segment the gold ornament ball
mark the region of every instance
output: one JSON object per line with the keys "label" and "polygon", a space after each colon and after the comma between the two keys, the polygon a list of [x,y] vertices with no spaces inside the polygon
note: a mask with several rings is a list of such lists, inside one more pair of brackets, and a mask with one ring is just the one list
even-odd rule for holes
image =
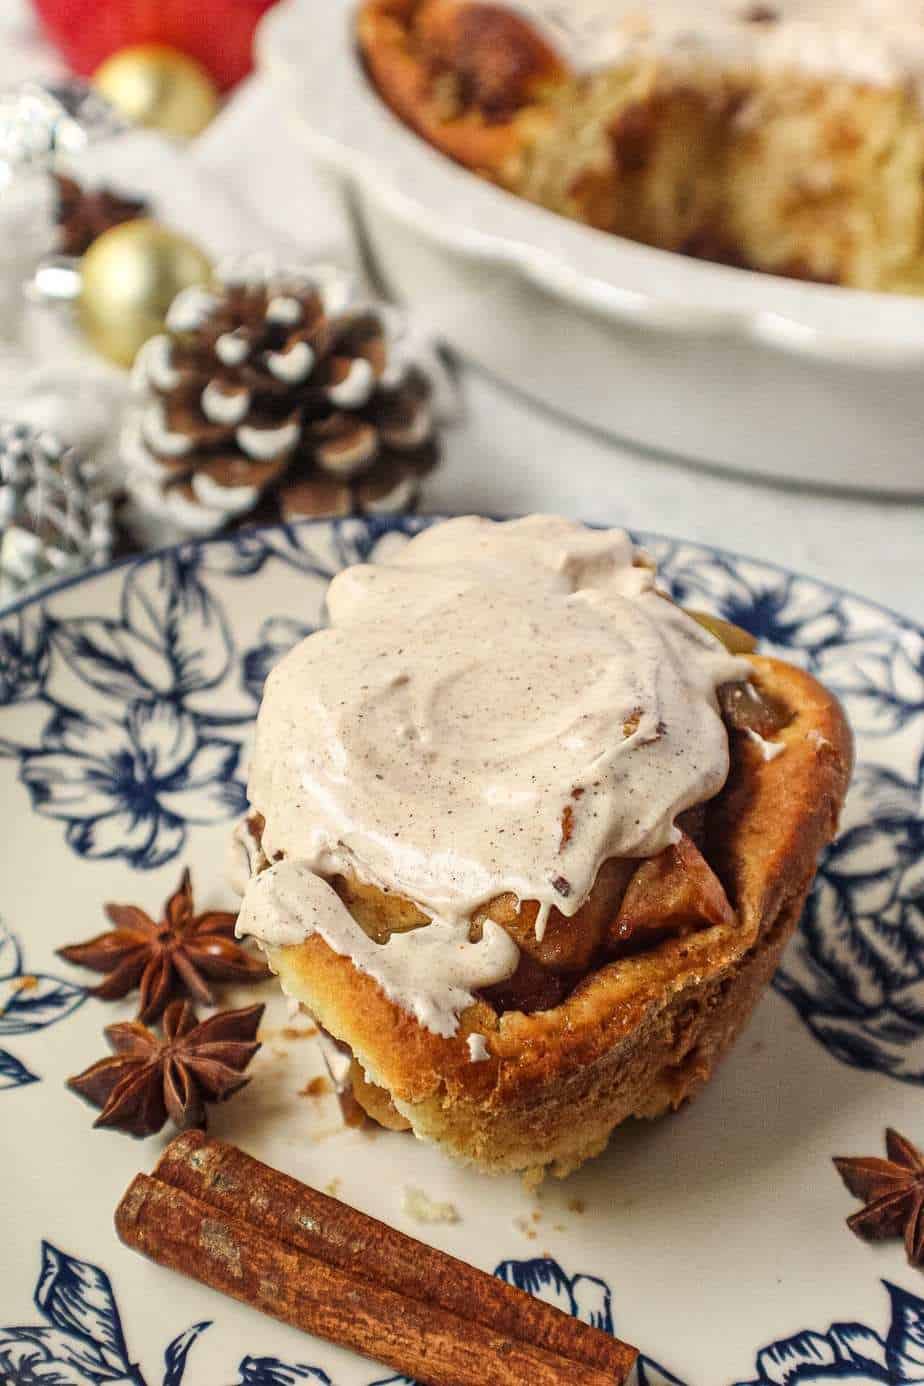
{"label": "gold ornament ball", "polygon": [[190,57],[168,46],[156,44],[143,44],[123,49],[109,57],[95,72],[92,79],[94,86],[130,121],[178,136],[194,136],[204,129],[216,113],[219,103],[217,89],[204,68]]}
{"label": "gold ornament ball", "polygon": [[209,282],[212,268],[207,256],[190,240],[148,219],[138,219],[113,227],[97,238],[81,259],[80,325],[93,346],[104,356],[119,365],[130,366],[139,348],[152,336],[163,330],[165,316],[176,293],[189,286]]}

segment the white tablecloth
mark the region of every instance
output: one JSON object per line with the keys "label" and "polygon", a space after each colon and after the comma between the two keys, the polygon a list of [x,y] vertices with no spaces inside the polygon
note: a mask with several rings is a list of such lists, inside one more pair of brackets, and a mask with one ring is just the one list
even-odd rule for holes
{"label": "white tablecloth", "polygon": [[[924,504],[856,495],[811,492],[722,474],[654,456],[576,426],[509,392],[473,368],[459,370],[463,418],[447,433],[444,463],[428,484],[423,507],[431,511],[500,513],[543,510],[684,536],[772,560],[857,591],[916,618],[924,620]],[[250,79],[200,139],[180,153],[152,136],[138,136],[94,160],[100,172],[153,196],[159,217],[198,237],[215,254],[260,247],[309,257],[353,261],[353,249],[341,211],[313,176],[302,151],[288,131],[288,115],[262,79]],[[24,0],[3,0],[0,16],[0,85],[56,70],[56,60],[36,35]],[[0,361],[0,404],[11,395],[11,376],[4,381]],[[665,379],[665,407],[670,407],[670,381]]]}

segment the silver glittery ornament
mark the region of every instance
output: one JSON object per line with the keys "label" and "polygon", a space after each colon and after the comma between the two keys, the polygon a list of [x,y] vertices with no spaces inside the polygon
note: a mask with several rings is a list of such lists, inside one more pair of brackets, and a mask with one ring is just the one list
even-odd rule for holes
{"label": "silver glittery ornament", "polygon": [[112,505],[98,468],[52,433],[33,429],[24,423],[0,423],[0,583],[4,597],[60,574],[107,562],[113,547]]}
{"label": "silver glittery ornament", "polygon": [[26,82],[0,92],[0,191],[19,173],[52,166],[59,157],[73,156],[93,141],[120,133],[127,128],[125,121],[106,100],[87,83],[74,78],[54,83]]}

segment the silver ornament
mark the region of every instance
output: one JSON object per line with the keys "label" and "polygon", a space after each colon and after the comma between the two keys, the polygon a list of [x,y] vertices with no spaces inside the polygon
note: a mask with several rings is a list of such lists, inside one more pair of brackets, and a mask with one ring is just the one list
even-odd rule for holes
{"label": "silver ornament", "polygon": [[57,575],[108,562],[113,548],[112,506],[100,470],[52,432],[36,430],[25,424],[0,422],[0,588],[5,598]]}
{"label": "silver ornament", "polygon": [[51,167],[60,157],[74,156],[95,140],[111,137],[129,128],[124,120],[106,100],[87,83],[74,78],[46,84],[31,81],[0,91],[0,191],[18,174],[31,169]]}

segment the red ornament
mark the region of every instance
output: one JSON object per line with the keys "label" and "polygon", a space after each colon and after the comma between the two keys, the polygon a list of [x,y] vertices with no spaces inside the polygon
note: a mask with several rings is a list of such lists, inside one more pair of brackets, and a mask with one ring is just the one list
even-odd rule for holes
{"label": "red ornament", "polygon": [[47,32],[77,74],[91,75],[107,57],[126,47],[149,42],[170,45],[200,62],[221,90],[231,87],[251,70],[253,35],[258,19],[276,0],[151,0],[49,0],[33,0]]}

